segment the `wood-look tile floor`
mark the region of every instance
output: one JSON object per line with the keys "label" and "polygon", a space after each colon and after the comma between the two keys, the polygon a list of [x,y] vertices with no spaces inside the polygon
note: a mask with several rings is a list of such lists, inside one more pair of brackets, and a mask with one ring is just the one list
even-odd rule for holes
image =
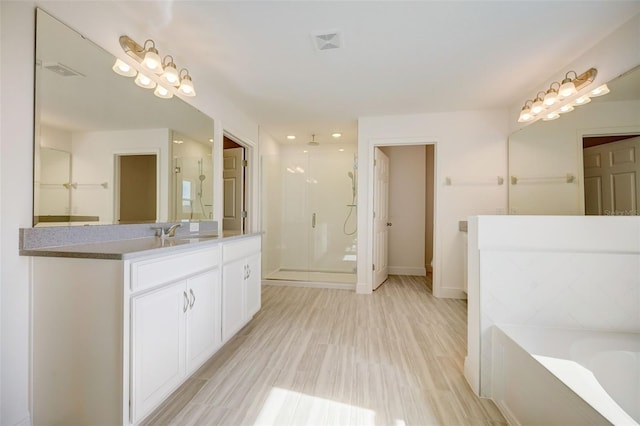
{"label": "wood-look tile floor", "polygon": [[428,279],[422,277],[393,276],[370,296],[343,290],[263,286],[262,309],[246,327],[201,368],[159,408],[146,419],[145,425],[358,425],[506,425],[506,421],[491,401],[477,398],[463,377],[463,361],[466,350],[466,301],[435,298],[431,294]]}

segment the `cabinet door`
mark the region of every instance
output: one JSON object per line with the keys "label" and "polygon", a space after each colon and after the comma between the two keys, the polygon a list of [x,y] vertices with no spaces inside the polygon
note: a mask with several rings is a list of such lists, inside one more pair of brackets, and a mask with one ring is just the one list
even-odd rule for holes
{"label": "cabinet door", "polygon": [[239,259],[227,263],[223,265],[222,302],[222,338],[225,342],[236,333],[244,324],[245,313],[244,302],[244,279],[246,271],[246,266],[245,259]]}
{"label": "cabinet door", "polygon": [[198,368],[204,362],[221,346],[220,304],[220,285],[219,268],[187,279],[187,288],[189,299],[189,309],[187,313],[187,344],[186,348],[187,366],[187,374]]}
{"label": "cabinet door", "polygon": [[132,347],[132,412],[133,422],[138,421],[166,397],[182,380],[185,373],[185,314],[188,304],[185,281],[180,281],[155,291],[132,298],[132,333],[131,337]]}
{"label": "cabinet door", "polygon": [[246,259],[247,271],[247,277],[245,281],[246,290],[245,291],[246,296],[245,305],[245,321],[249,321],[259,310],[261,306],[261,257],[260,252],[251,256]]}

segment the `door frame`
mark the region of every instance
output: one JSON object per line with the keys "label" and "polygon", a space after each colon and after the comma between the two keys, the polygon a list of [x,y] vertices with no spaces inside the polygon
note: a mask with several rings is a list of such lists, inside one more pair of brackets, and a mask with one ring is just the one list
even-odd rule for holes
{"label": "door frame", "polygon": [[120,223],[120,176],[120,157],[126,156],[145,155],[155,155],[156,159],[156,222],[162,222],[161,211],[162,196],[161,181],[161,169],[162,165],[161,158],[161,153],[159,149],[150,149],[146,150],[125,151],[113,152],[113,168],[114,172],[113,181],[113,223]]}
{"label": "door frame", "polygon": [[219,158],[216,164],[220,166],[220,171],[219,175],[220,183],[215,189],[219,191],[219,197],[214,197],[215,200],[219,200],[220,206],[213,211],[218,211],[218,219],[213,219],[219,221],[218,227],[221,233],[223,230],[223,205],[224,201],[223,192],[223,179],[222,175],[223,165],[223,140],[225,136],[245,149],[245,160],[249,163],[245,170],[245,178],[243,191],[244,203],[244,208],[247,213],[243,227],[243,233],[255,232],[259,223],[258,212],[258,204],[255,198],[256,194],[255,189],[259,165],[258,150],[254,142],[247,138],[240,137],[225,128],[222,132],[219,142],[219,151],[214,152],[214,158],[218,152]]}
{"label": "door frame", "polygon": [[[374,192],[374,160],[375,148],[385,147],[425,145],[434,145],[434,168],[433,173],[434,177],[433,230],[433,256],[432,285],[434,296],[439,297],[441,285],[441,262],[439,249],[440,245],[440,233],[438,227],[439,188],[438,181],[439,160],[438,149],[438,143],[435,139],[423,138],[390,138],[388,139],[371,139],[367,147],[368,160],[366,164],[367,179],[358,179],[358,190],[359,203],[366,204],[366,209],[362,209],[358,216],[359,229],[365,229],[367,237],[365,269],[363,273],[358,267],[358,276],[356,289],[358,293],[371,293],[374,279],[373,262],[374,221],[373,214],[374,202],[373,198]],[[365,226],[360,227],[363,217],[366,221]],[[366,200],[359,198],[362,193]],[[366,184],[366,189],[360,186]],[[359,257],[362,250],[358,250]]]}
{"label": "door frame", "polygon": [[578,211],[580,215],[585,215],[584,173],[584,164],[583,137],[609,136],[628,135],[640,134],[640,126],[624,126],[620,127],[611,127],[587,129],[578,129],[576,133],[577,168],[578,200]]}

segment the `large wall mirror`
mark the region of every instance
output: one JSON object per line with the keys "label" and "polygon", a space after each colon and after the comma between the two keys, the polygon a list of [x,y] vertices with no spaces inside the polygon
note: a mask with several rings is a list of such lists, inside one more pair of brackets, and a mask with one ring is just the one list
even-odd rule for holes
{"label": "large wall mirror", "polygon": [[509,139],[509,214],[585,215],[639,215],[640,185],[640,66],[607,83],[611,93],[598,97],[553,121],[538,121],[511,135]]}
{"label": "large wall mirror", "polygon": [[36,13],[36,66],[34,166],[34,226],[136,223],[211,219],[213,210],[213,161],[212,156],[213,120],[177,97],[162,99],[155,96],[152,90],[140,88],[130,79],[112,72],[115,57],[43,11],[38,9]]}

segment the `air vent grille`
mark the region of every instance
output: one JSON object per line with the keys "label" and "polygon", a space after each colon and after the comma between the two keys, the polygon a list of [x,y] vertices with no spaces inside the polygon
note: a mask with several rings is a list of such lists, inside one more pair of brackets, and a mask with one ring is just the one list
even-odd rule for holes
{"label": "air vent grille", "polygon": [[63,64],[59,63],[45,63],[43,67],[61,76],[66,77],[79,76],[84,77],[85,75]]}
{"label": "air vent grille", "polygon": [[342,47],[342,37],[340,31],[334,30],[329,31],[325,31],[317,32],[311,34],[316,50],[321,51],[337,49]]}

